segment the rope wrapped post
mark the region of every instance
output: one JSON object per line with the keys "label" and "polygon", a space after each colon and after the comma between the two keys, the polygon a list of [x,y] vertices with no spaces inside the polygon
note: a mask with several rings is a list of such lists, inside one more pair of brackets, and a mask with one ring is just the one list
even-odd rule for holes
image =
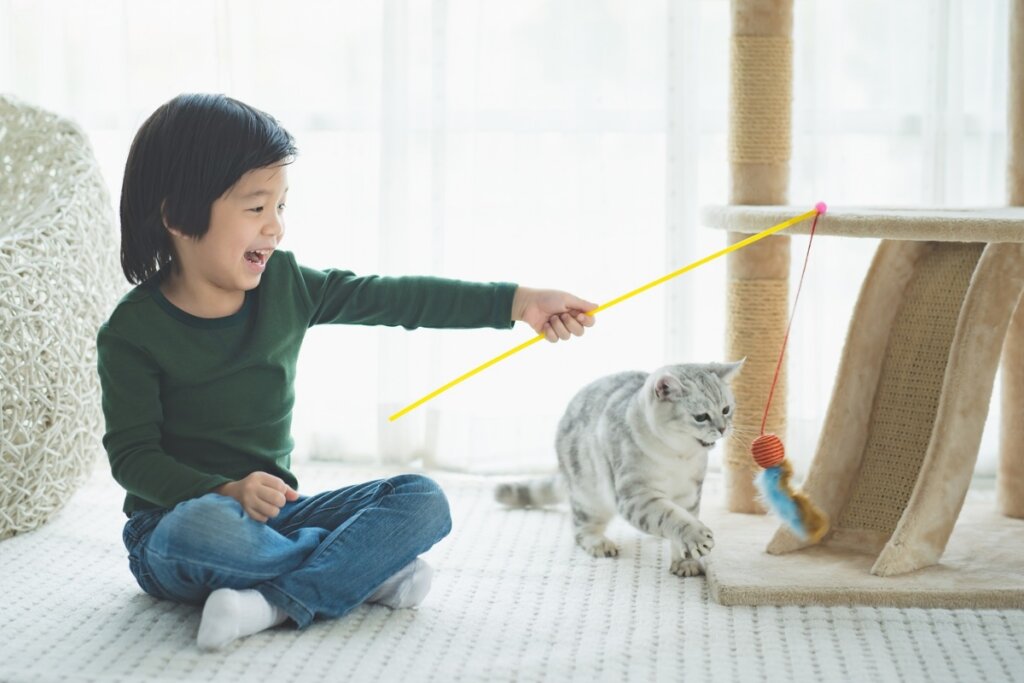
{"label": "rope wrapped post", "polygon": [[[997,496],[999,508],[1004,516],[1024,518],[1024,327],[1024,301],[1018,303],[1004,343],[1002,358],[1002,414],[1000,456],[997,484]],[[1012,206],[1024,206],[1024,0],[1013,0],[1010,12],[1008,112],[1008,203]]]}
{"label": "rope wrapped post", "polygon": [[[729,203],[769,205],[787,203],[791,128],[792,70],[792,0],[732,0],[732,17],[730,153],[731,185]],[[726,506],[732,512],[765,513],[753,481],[758,468],[750,456],[751,440],[767,399],[776,364],[777,343],[785,331],[788,312],[790,241],[787,236],[774,236],[728,256],[727,275],[727,359],[747,358],[743,371],[732,383],[738,406],[735,423],[739,428],[725,445]],[[786,373],[784,364],[775,391],[776,399],[768,415],[767,430],[785,438]],[[744,238],[743,234],[729,233],[728,240],[732,244]]]}

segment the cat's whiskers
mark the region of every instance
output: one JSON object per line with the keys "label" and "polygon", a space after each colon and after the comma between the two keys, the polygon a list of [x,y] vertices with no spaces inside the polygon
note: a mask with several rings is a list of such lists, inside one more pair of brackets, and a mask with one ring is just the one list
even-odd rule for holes
{"label": "cat's whiskers", "polygon": [[752,427],[738,426],[734,424],[730,430],[730,436],[736,437],[740,436],[745,437],[755,437],[760,436],[761,432],[760,427]]}

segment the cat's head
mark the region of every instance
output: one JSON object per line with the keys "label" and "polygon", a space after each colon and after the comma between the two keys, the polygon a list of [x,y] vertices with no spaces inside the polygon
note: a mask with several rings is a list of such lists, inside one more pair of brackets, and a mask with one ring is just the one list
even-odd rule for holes
{"label": "cat's head", "polygon": [[727,382],[740,371],[745,359],[734,363],[684,364],[666,366],[651,373],[644,387],[649,422],[654,429],[672,443],[689,438],[702,448],[710,448],[730,430],[735,410],[735,400]]}

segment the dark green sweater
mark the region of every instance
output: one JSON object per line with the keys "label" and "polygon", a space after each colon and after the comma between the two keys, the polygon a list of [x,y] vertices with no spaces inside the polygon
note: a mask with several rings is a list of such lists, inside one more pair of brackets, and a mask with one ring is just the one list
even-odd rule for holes
{"label": "dark green sweater", "polygon": [[157,277],[133,289],[123,298],[97,334],[98,364],[106,426],[104,442],[114,478],[127,491],[124,512],[157,507],[168,508],[256,471],[272,473],[296,488],[297,480],[289,470],[293,442],[290,431],[296,361],[307,328],[323,323],[445,328],[512,327],[511,306],[516,286],[511,283],[474,283],[430,277],[358,277],[346,270],[319,271],[298,265],[292,253],[279,251],[271,257],[259,286],[247,293],[242,310],[228,317],[212,319],[197,318],[173,306],[160,292]]}

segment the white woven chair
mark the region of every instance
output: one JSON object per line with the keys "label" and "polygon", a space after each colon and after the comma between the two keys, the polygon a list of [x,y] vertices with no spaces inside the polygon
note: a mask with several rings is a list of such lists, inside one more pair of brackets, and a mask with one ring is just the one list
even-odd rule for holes
{"label": "white woven chair", "polygon": [[124,289],[118,265],[116,228],[111,201],[85,134],[72,122],[0,94],[0,540],[38,527],[57,513],[89,473],[100,451],[103,425],[96,368],[95,340],[97,329]]}

